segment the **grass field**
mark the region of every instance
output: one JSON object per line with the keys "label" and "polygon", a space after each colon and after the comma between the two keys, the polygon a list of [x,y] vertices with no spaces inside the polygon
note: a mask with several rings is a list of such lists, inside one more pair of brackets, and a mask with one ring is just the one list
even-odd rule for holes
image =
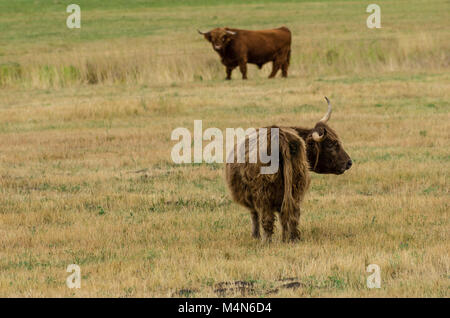
{"label": "grass field", "polygon": [[[0,297],[196,297],[237,296],[276,297],[449,297],[450,66],[449,2],[445,0],[427,1],[377,1],[381,8],[381,29],[366,28],[368,1],[226,1],[155,1],[81,0],[81,29],[71,30],[66,27],[66,5],[75,1],[0,1]],[[171,131],[179,126],[193,130],[193,120],[203,119],[203,127],[258,127],[275,124],[311,127],[327,111],[323,96],[329,96],[335,108],[329,125],[337,131],[355,165],[342,176],[312,174],[311,186],[304,200],[300,225],[302,240],[296,244],[282,244],[279,224],[272,244],[266,245],[252,239],[250,213],[230,200],[223,177],[222,164],[175,165],[171,160]],[[211,47],[195,30],[223,26],[253,29],[277,27],[286,24],[294,34],[290,78],[269,80],[270,64],[260,70],[250,65],[248,81],[242,81],[236,69],[232,81],[225,81],[225,71]],[[366,266],[377,263],[381,270],[381,289],[370,289],[366,285]],[[80,265],[82,278],[80,289],[68,289],[66,282],[68,264]]]}

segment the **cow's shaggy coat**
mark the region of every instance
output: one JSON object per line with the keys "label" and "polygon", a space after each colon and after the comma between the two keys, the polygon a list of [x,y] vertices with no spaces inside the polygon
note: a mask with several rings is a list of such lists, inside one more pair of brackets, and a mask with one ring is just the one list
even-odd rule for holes
{"label": "cow's shaggy coat", "polygon": [[[283,241],[289,240],[294,241],[300,238],[298,227],[300,215],[300,205],[310,182],[309,170],[319,173],[326,173],[341,174],[352,166],[352,161],[343,148],[336,133],[326,123],[330,117],[331,111],[331,104],[326,116],[311,129],[296,127],[269,127],[279,129],[279,170],[273,174],[262,174],[260,169],[263,164],[259,161],[255,163],[249,163],[249,153],[252,149],[250,137],[246,137],[245,158],[245,163],[227,163],[225,168],[226,180],[232,196],[236,202],[246,207],[251,212],[253,227],[253,237],[260,238],[260,223],[264,231],[264,241],[270,241],[273,233],[273,227],[275,219],[275,213],[279,212],[282,229],[282,237]],[[267,132],[267,149],[271,149],[271,133]],[[234,154],[236,159],[238,148],[242,145],[236,145]]]}
{"label": "cow's shaggy coat", "polygon": [[[278,172],[274,174],[261,174],[260,169],[263,164],[259,161],[253,164],[247,164],[231,163],[226,165],[226,177],[233,199],[250,210],[253,222],[253,237],[260,237],[260,220],[267,240],[273,234],[273,225],[275,218],[274,211],[280,211],[280,218],[283,228],[283,241],[288,238],[288,228],[292,229],[290,233],[290,239],[296,239],[299,235],[297,227],[300,214],[300,203],[309,185],[310,178],[308,173],[309,167],[306,156],[305,143],[298,135],[294,129],[277,127],[279,131],[279,137],[280,159]],[[271,133],[268,132],[267,150],[271,145]],[[250,147],[246,147],[246,162],[248,162]],[[291,189],[285,192],[284,189]]]}

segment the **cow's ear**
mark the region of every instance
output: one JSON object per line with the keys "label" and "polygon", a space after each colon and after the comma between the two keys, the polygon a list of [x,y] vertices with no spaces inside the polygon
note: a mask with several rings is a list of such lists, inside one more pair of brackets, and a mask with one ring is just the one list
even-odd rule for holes
{"label": "cow's ear", "polygon": [[320,135],[318,136],[321,136],[325,137],[327,132],[325,127],[319,127],[321,126],[317,127],[317,125],[314,130],[316,132]]}
{"label": "cow's ear", "polygon": [[323,135],[325,137],[327,133],[327,131],[325,127],[318,127],[317,130],[319,134],[319,135]]}
{"label": "cow's ear", "polygon": [[327,133],[325,128],[316,125],[316,127],[312,130],[311,135],[312,140],[316,141],[314,142],[319,142],[323,141]]}
{"label": "cow's ear", "polygon": [[211,36],[210,32],[208,32],[204,34],[204,36],[207,41],[211,42]]}

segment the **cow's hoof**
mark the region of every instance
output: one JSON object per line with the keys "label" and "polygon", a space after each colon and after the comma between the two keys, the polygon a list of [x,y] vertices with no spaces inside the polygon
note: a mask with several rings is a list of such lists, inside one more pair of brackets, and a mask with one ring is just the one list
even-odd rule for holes
{"label": "cow's hoof", "polygon": [[296,242],[300,241],[300,231],[297,229],[296,229],[292,231],[290,237],[290,242]]}
{"label": "cow's hoof", "polygon": [[227,78],[224,80],[231,80],[231,78]]}
{"label": "cow's hoof", "polygon": [[298,234],[299,235],[294,235],[290,237],[290,242],[292,243],[296,243],[300,241],[300,235]]}

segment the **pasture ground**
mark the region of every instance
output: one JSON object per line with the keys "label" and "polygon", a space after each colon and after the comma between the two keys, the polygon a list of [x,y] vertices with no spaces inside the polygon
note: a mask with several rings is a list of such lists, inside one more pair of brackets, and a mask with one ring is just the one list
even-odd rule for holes
{"label": "pasture ground", "polygon": [[[0,297],[206,297],[224,296],[303,297],[449,297],[449,199],[450,143],[449,110],[450,84],[449,1],[380,1],[382,29],[367,29],[367,1],[289,1],[209,2],[189,0],[182,3],[175,1],[78,1],[82,11],[82,29],[70,30],[65,27],[67,1],[0,1],[0,256]],[[273,244],[265,245],[252,239],[250,213],[231,201],[224,182],[222,164],[175,165],[171,160],[171,131],[179,126],[193,130],[193,120],[203,119],[203,127],[258,127],[275,124],[311,127],[326,112],[325,94],[335,106],[330,125],[338,132],[355,165],[342,176],[312,175],[311,187],[303,202],[300,228],[303,237],[298,244],[282,244],[278,223]],[[260,71],[250,65],[249,80],[244,82],[236,69],[232,81],[224,81],[225,72],[212,48],[195,30],[226,25],[240,28],[259,29],[287,25],[294,34],[290,78],[268,80],[269,64]],[[67,265],[75,263],[81,267],[82,289],[68,289],[65,283]],[[366,268],[370,263],[381,266],[381,289],[366,288]]]}

